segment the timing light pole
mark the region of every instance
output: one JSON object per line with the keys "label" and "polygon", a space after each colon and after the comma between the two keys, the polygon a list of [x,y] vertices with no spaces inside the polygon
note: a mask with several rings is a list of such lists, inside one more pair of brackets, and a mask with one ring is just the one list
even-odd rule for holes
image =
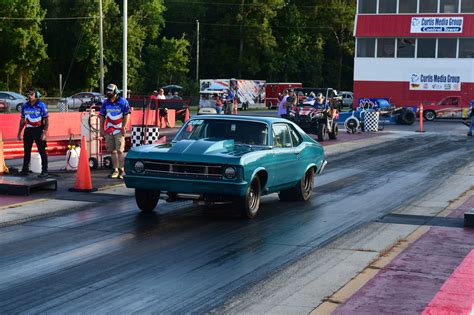
{"label": "timing light pole", "polygon": [[199,20],[196,20],[197,26],[197,39],[196,56],[196,82],[199,82],[199,45],[200,31],[200,27]]}
{"label": "timing light pole", "polygon": [[123,0],[123,90],[122,95],[124,98],[128,98],[127,75],[127,26],[128,4],[128,0]]}

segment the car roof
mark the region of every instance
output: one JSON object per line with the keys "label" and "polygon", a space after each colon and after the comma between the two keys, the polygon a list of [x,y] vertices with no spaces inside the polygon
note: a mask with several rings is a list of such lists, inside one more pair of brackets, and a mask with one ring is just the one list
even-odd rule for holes
{"label": "car roof", "polygon": [[232,120],[247,121],[260,122],[269,124],[282,122],[286,123],[290,122],[286,119],[275,117],[254,116],[232,115],[198,115],[200,116],[195,116],[190,119],[202,119],[223,120]]}

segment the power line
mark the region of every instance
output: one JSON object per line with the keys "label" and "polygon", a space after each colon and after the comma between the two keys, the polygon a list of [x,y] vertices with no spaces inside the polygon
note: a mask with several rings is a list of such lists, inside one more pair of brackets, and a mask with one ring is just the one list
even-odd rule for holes
{"label": "power line", "polygon": [[49,18],[27,17],[0,17],[0,20],[42,20],[40,21],[47,20],[78,20],[93,19],[97,19],[100,17],[98,16],[85,16],[81,17],[54,17]]}

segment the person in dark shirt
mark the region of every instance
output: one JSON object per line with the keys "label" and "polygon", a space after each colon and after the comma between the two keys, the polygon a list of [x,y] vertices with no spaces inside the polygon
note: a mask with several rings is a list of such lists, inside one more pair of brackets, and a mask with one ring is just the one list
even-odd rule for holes
{"label": "person in dark shirt", "polygon": [[29,175],[29,167],[33,142],[36,143],[41,159],[42,169],[41,173],[38,177],[43,178],[48,177],[48,159],[46,151],[46,137],[49,126],[48,112],[47,107],[40,99],[41,95],[39,91],[34,88],[30,88],[27,92],[28,101],[22,105],[21,112],[21,116],[18,133],[18,140],[22,140],[22,132],[25,127],[23,135],[24,155],[23,166],[20,174],[24,176]]}

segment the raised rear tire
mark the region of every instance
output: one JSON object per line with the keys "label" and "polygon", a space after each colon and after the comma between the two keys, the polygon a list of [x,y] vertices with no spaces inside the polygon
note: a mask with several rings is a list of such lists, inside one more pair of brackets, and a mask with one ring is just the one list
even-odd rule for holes
{"label": "raised rear tire", "polygon": [[142,212],[150,212],[154,210],[159,200],[160,191],[148,190],[135,188],[135,198],[137,205]]}
{"label": "raised rear tire", "polygon": [[244,218],[251,219],[255,217],[259,209],[261,192],[260,180],[258,176],[256,176],[252,179],[251,183],[247,189],[245,196],[241,197],[239,201],[239,205],[241,214]]}

